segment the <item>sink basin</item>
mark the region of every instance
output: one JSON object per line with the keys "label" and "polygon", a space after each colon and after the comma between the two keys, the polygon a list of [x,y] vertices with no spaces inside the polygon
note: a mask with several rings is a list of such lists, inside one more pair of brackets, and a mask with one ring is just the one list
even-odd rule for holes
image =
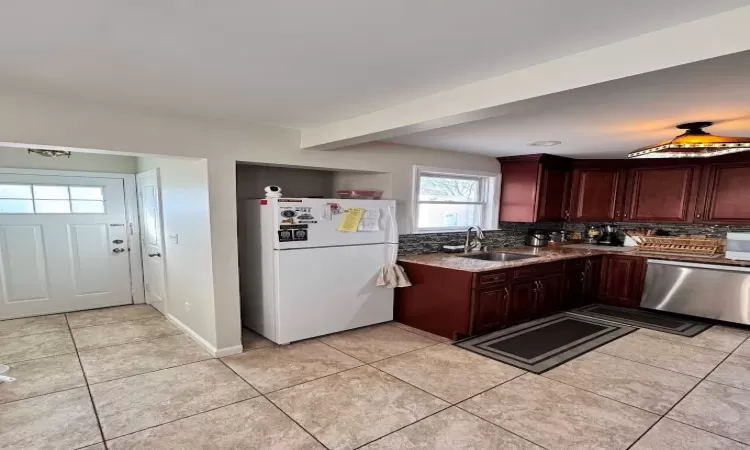
{"label": "sink basin", "polygon": [[461,257],[473,259],[485,260],[490,261],[496,261],[505,262],[521,260],[526,259],[535,258],[538,256],[524,254],[512,253],[508,253],[498,252],[496,253],[482,253],[470,255],[461,255]]}

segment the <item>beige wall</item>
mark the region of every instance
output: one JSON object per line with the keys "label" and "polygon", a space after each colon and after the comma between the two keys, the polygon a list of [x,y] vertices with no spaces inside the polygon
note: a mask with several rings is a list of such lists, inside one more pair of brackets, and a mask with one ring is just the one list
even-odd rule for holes
{"label": "beige wall", "polygon": [[264,187],[270,185],[276,185],[281,186],[284,197],[302,197],[319,196],[324,198],[333,196],[333,182],[334,172],[329,171],[257,165],[238,164],[237,169],[237,199],[250,199],[261,198],[265,196]]}
{"label": "beige wall", "polygon": [[232,124],[224,122],[165,115],[129,109],[117,109],[60,99],[10,92],[0,92],[0,142],[95,149],[147,156],[157,155],[205,158],[207,163],[210,228],[210,242],[201,244],[210,246],[211,282],[205,281],[204,292],[213,291],[213,299],[205,298],[206,305],[213,302],[214,316],[200,318],[194,310],[190,320],[201,323],[200,329],[215,329],[215,336],[205,331],[201,336],[219,349],[230,348],[240,344],[240,320],[236,210],[236,161],[294,166],[389,173],[390,181],[383,181],[399,204],[399,225],[402,232],[408,232],[411,219],[408,213],[410,209],[412,165],[421,165],[461,169],[490,171],[499,167],[497,162],[489,157],[378,143],[330,152],[300,149],[300,133],[295,130],[249,124]]}
{"label": "beige wall", "polygon": [[132,174],[136,172],[136,160],[133,156],[110,155],[77,152],[72,154],[70,158],[64,157],[50,158],[28,153],[26,149],[4,147],[0,147],[0,167],[55,170],[84,171],[111,173],[127,173]]}
{"label": "beige wall", "polygon": [[[208,199],[207,163],[205,159],[161,158],[154,157],[138,157],[137,162],[138,173],[158,168],[161,188],[162,218],[163,222],[167,304],[167,312],[192,330],[211,345],[216,340],[215,319],[215,307],[212,272],[210,214]],[[177,243],[173,242],[170,236],[177,236]],[[190,303],[190,312],[186,307],[185,303]]]}

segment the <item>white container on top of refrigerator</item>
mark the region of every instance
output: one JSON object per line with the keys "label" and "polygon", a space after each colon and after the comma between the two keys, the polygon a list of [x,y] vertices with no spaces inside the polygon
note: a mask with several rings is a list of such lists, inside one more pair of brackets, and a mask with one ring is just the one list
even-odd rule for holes
{"label": "white container on top of refrigerator", "polygon": [[[278,344],[282,344],[393,320],[393,289],[375,286],[381,266],[391,262],[398,249],[398,235],[395,216],[395,200],[298,199],[282,198],[278,199],[248,200],[239,202],[240,277],[243,325]],[[343,232],[336,230],[347,208],[361,208],[379,214],[376,231]]]}

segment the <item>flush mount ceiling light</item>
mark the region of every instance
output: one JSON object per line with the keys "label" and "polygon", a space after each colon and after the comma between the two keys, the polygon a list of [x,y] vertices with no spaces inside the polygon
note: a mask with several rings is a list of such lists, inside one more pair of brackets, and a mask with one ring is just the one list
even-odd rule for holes
{"label": "flush mount ceiling light", "polygon": [[741,152],[750,150],[750,137],[729,137],[717,136],[704,132],[702,129],[713,124],[713,122],[694,122],[679,125],[675,128],[687,130],[682,134],[669,141],[641,148],[628,154],[628,158],[686,158],[709,157]]}
{"label": "flush mount ceiling light", "polygon": [[555,146],[561,144],[561,141],[551,140],[547,141],[537,141],[527,144],[528,146],[543,147]]}
{"label": "flush mount ceiling light", "polygon": [[38,154],[40,156],[56,158],[56,157],[65,156],[70,158],[72,152],[66,151],[57,150],[41,149],[28,149],[28,153]]}

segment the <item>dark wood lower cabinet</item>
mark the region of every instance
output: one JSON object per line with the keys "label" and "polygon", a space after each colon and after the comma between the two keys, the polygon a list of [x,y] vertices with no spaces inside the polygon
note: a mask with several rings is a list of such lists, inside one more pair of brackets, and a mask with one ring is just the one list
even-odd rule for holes
{"label": "dark wood lower cabinet", "polygon": [[536,279],[519,282],[514,282],[511,287],[511,293],[508,306],[507,325],[512,325],[533,319],[537,308],[538,297],[537,292],[538,287]]}
{"label": "dark wood lower cabinet", "polygon": [[636,308],[640,306],[641,297],[645,275],[645,258],[638,256],[616,255],[604,255],[602,264],[599,294],[599,301],[602,303],[617,306]]}
{"label": "dark wood lower cabinet", "polygon": [[556,274],[543,277],[538,280],[537,300],[534,317],[541,317],[555,313],[561,309],[561,299],[563,283],[563,274]]}
{"label": "dark wood lower cabinet", "polygon": [[559,263],[548,263],[529,265],[513,269],[475,273],[411,263],[402,263],[412,283],[412,287],[396,289],[395,319],[400,322],[451,339],[456,339],[485,333],[552,314],[556,312],[598,302],[627,307],[638,307],[643,286],[645,258],[621,255],[605,255],[574,259]]}
{"label": "dark wood lower cabinet", "polygon": [[475,290],[473,294],[472,305],[471,334],[482,334],[504,326],[506,325],[507,308],[510,291],[508,285],[504,285],[488,290]]}
{"label": "dark wood lower cabinet", "polygon": [[602,259],[598,256],[571,260],[566,261],[566,266],[564,274],[562,302],[562,309],[566,310],[581,307],[598,301],[598,296]]}

